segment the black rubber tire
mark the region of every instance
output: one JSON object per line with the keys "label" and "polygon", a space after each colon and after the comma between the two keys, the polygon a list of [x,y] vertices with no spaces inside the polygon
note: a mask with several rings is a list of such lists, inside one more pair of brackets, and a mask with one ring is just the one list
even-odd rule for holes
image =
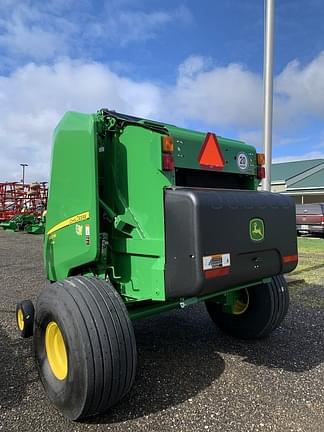
{"label": "black rubber tire", "polygon": [[[111,284],[93,277],[75,276],[62,281],[53,283],[44,289],[37,301],[34,334],[34,351],[40,377],[47,394],[56,407],[62,412],[64,416],[72,420],[80,420],[87,417],[102,414],[124,397],[132,387],[135,378],[137,358],[136,343],[132,325],[125,306],[120,296]],[[68,367],[67,377],[62,380],[57,379],[53,373],[47,358],[45,343],[45,332],[47,324],[54,320],[58,325],[61,331],[67,351]]]}
{"label": "black rubber tire", "polygon": [[[19,302],[18,302],[16,306],[16,317],[17,327],[21,337],[23,338],[27,338],[33,336],[34,316],[35,312],[33,303],[29,300],[24,300]],[[23,317],[24,325],[23,330],[19,328],[18,318],[18,314],[19,310],[21,310]]]}
{"label": "black rubber tire", "polygon": [[211,318],[218,327],[224,332],[241,339],[259,339],[267,336],[280,325],[287,313],[289,305],[289,293],[287,283],[282,275],[273,276],[270,283],[255,285],[247,288],[249,296],[249,304],[247,310],[239,315],[224,312],[221,304],[214,301],[205,301],[207,310]]}

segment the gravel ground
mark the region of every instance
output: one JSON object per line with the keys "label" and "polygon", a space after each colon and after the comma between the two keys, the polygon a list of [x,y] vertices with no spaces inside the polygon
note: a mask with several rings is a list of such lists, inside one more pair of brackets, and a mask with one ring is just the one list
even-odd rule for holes
{"label": "gravel ground", "polygon": [[[15,304],[18,299],[27,298],[34,300],[44,284],[42,269],[42,237],[22,233],[0,232],[0,430],[5,432],[26,430],[45,431],[163,431],[281,431],[324,432],[324,308],[303,302],[300,296],[293,297],[289,313],[282,326],[266,340],[249,343],[235,340],[222,334],[213,326],[202,305],[154,317],[135,324],[139,358],[137,378],[131,393],[107,415],[84,423],[73,423],[66,420],[51,406],[44,393],[35,370],[31,354],[31,340],[18,339],[15,322]],[[323,291],[317,289],[311,295],[323,296]]]}

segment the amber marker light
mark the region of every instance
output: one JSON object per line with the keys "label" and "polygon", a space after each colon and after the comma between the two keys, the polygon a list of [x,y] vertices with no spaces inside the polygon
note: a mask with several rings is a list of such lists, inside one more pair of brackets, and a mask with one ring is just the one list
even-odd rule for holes
{"label": "amber marker light", "polygon": [[163,153],[172,153],[174,150],[174,146],[172,137],[168,135],[164,135],[162,138],[162,149]]}
{"label": "amber marker light", "polygon": [[256,154],[257,160],[257,165],[264,165],[265,163],[265,154],[263,153],[258,153]]}

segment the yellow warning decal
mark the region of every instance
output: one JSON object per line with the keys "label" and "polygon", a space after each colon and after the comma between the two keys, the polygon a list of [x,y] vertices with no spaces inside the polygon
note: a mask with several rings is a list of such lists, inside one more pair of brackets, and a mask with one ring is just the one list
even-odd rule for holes
{"label": "yellow warning decal", "polygon": [[47,232],[47,235],[49,235],[67,226],[86,220],[90,218],[90,213],[91,212],[87,211],[74,216],[67,219],[57,224],[53,227]]}

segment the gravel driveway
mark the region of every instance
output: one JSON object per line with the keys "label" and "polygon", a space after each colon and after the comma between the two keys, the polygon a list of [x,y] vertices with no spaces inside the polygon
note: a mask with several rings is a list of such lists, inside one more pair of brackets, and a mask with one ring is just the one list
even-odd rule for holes
{"label": "gravel driveway", "polygon": [[[139,360],[137,378],[131,393],[107,415],[84,423],[73,423],[64,419],[49,403],[39,382],[31,354],[32,341],[18,338],[15,323],[15,304],[18,299],[27,298],[34,300],[44,284],[42,269],[42,237],[20,233],[0,232],[0,430],[6,432],[26,430],[45,431],[157,431],[241,431],[295,431],[324,432],[324,307],[316,305],[316,299],[309,304],[292,295],[290,311],[282,326],[266,340],[254,342],[238,341],[224,335],[214,327],[202,305],[150,318],[135,324]],[[323,296],[324,289],[312,291],[311,295]]]}

